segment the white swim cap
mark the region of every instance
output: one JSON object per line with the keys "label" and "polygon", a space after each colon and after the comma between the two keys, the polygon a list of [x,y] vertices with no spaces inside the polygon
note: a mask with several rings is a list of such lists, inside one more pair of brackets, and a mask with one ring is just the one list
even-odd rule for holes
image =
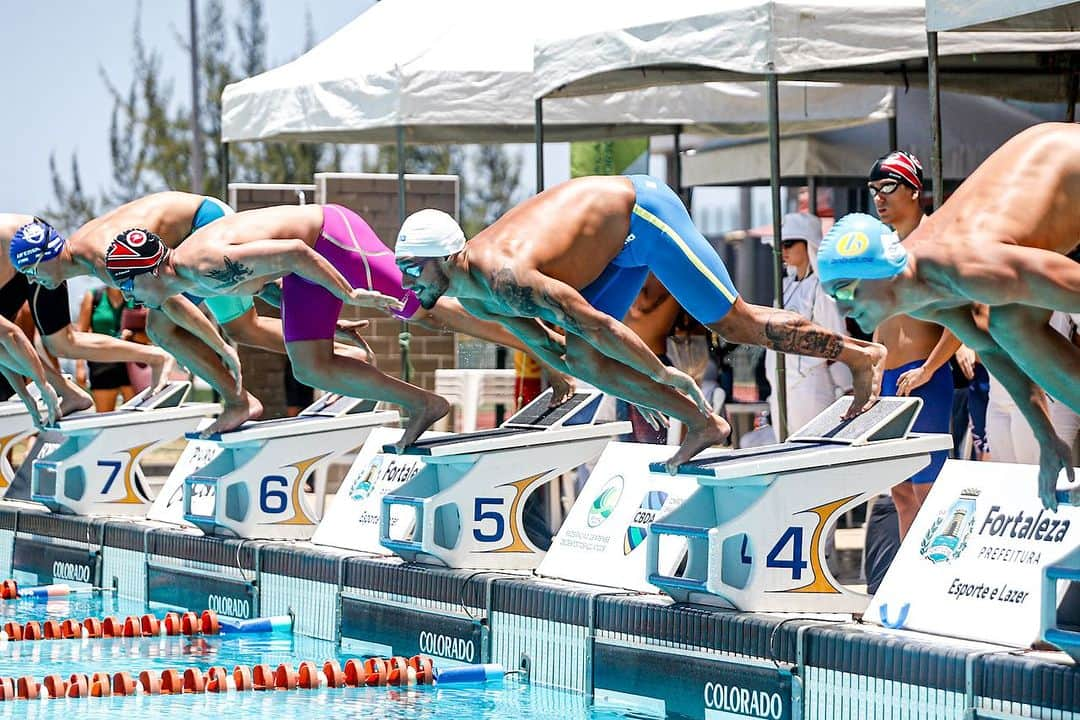
{"label": "white swim cap", "polygon": [[445,257],[461,251],[465,245],[465,236],[457,222],[447,213],[434,209],[424,209],[409,216],[403,224],[398,234],[395,250],[395,257],[409,256],[418,257]]}

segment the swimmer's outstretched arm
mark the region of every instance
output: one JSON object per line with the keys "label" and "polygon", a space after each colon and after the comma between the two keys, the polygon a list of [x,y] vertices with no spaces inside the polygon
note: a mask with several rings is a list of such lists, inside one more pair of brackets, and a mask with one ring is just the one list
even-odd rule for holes
{"label": "swimmer's outstretched arm", "polygon": [[234,378],[237,392],[242,389],[242,373],[239,358],[235,349],[225,341],[209,319],[189,300],[181,294],[168,297],[159,308],[173,323],[186,330],[208,346],[220,356]]}
{"label": "swimmer's outstretched arm", "polygon": [[[573,392],[573,384],[571,376],[534,355],[530,346],[493,319],[477,313],[470,313],[458,299],[443,295],[430,311],[420,310],[411,319],[430,329],[459,332],[523,352],[533,357],[548,371],[550,383],[557,389],[553,399],[556,405],[570,398]],[[565,352],[565,340],[541,324],[537,322],[546,333],[549,339],[545,342],[550,354],[561,357]],[[536,332],[531,324],[528,332]]]}
{"label": "swimmer's outstretched arm", "polygon": [[[174,258],[174,266],[183,259],[184,265],[195,267],[199,275],[208,279],[207,285],[215,284],[218,289],[227,292],[239,283],[256,278],[276,279],[288,274],[295,274],[326,289],[347,304],[384,309],[401,309],[402,305],[399,300],[374,291],[353,288],[341,273],[325,258],[300,239],[254,240],[237,245],[214,246],[214,253],[205,248],[194,249],[196,260],[187,254]],[[181,253],[185,245],[177,253]]]}
{"label": "swimmer's outstretched arm", "polygon": [[1056,510],[1057,504],[1055,489],[1060,471],[1064,468],[1070,481],[1074,480],[1071,448],[1058,437],[1050,421],[1045,394],[1020,368],[1012,359],[1007,351],[994,341],[988,332],[977,326],[970,306],[915,314],[920,318],[947,326],[964,344],[976,351],[987,369],[1005,388],[1030,426],[1040,448],[1038,495],[1047,509]]}
{"label": "swimmer's outstretched arm", "polygon": [[37,403],[28,393],[21,376],[28,376],[38,387],[45,402],[47,413],[46,423],[50,424],[60,418],[60,405],[55,391],[47,381],[44,366],[33,345],[18,326],[4,318],[0,317],[0,371],[26,406],[34,420],[35,424],[40,426],[41,420]]}
{"label": "swimmer's outstretched arm", "polygon": [[978,260],[965,263],[957,271],[957,280],[961,290],[972,300],[993,306],[1011,304],[1019,304],[1072,313],[1080,312],[1080,263],[1054,251],[1001,243],[996,243],[985,251],[981,250]]}
{"label": "swimmer's outstretched arm", "polygon": [[711,414],[711,408],[694,380],[677,369],[665,366],[641,339],[620,321],[592,307],[577,290],[562,282],[534,270],[520,271],[507,267],[494,273],[489,281],[493,292],[522,314],[531,317],[544,317],[584,340],[602,354],[655,381],[673,388],[687,395],[704,414]]}
{"label": "swimmer's outstretched arm", "polygon": [[[502,344],[503,339],[508,340],[508,346],[520,349],[532,355],[544,365],[561,374],[569,374],[566,359],[565,340],[537,319],[502,315],[488,311],[482,304],[476,301],[463,299],[459,301],[462,309],[484,323],[498,323],[510,337],[508,338],[502,333],[493,334],[491,338],[482,338]],[[498,336],[499,340],[491,339]]]}

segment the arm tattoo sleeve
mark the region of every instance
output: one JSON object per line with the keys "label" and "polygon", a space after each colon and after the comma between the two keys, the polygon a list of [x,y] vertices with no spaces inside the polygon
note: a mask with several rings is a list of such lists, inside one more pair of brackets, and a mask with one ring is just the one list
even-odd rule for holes
{"label": "arm tattoo sleeve", "polygon": [[244,280],[253,274],[253,270],[239,262],[232,261],[228,256],[224,256],[224,267],[217,269],[213,269],[207,272],[206,276],[213,280],[218,282],[220,288],[224,288],[233,286]]}
{"label": "arm tattoo sleeve", "polygon": [[796,313],[785,311],[775,311],[767,320],[765,330],[768,345],[771,349],[787,353],[834,359],[839,356],[843,348],[843,337],[814,324]]}

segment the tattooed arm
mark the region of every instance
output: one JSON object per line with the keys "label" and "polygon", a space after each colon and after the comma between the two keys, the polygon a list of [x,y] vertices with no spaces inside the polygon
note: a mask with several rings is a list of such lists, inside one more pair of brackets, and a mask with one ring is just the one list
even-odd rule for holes
{"label": "tattooed arm", "polygon": [[398,300],[370,290],[353,288],[341,273],[325,258],[300,239],[267,239],[226,246],[213,253],[204,251],[197,264],[197,273],[206,278],[220,290],[226,290],[246,281],[261,278],[269,282],[288,274],[295,274],[326,289],[347,304],[382,309],[401,309],[402,303]]}
{"label": "tattooed arm", "polygon": [[491,281],[492,292],[505,303],[523,315],[544,318],[580,337],[604,355],[662,384],[671,386],[687,395],[703,412],[711,413],[711,408],[694,380],[675,368],[665,366],[641,339],[620,321],[592,307],[578,291],[566,284],[536,271],[517,272],[507,267],[496,272]]}

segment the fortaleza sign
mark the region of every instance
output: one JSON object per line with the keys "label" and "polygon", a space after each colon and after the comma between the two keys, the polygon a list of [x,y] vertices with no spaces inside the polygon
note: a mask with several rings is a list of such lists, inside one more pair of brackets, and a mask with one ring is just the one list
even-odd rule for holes
{"label": "fortaleza sign", "polygon": [[[864,617],[879,624],[1028,648],[1039,637],[1042,570],[1080,545],[1080,508],[1063,506],[1054,513],[1043,508],[1037,496],[1037,470],[1035,466],[948,460]],[[1058,603],[1068,585],[1063,582],[1058,589]]]}

